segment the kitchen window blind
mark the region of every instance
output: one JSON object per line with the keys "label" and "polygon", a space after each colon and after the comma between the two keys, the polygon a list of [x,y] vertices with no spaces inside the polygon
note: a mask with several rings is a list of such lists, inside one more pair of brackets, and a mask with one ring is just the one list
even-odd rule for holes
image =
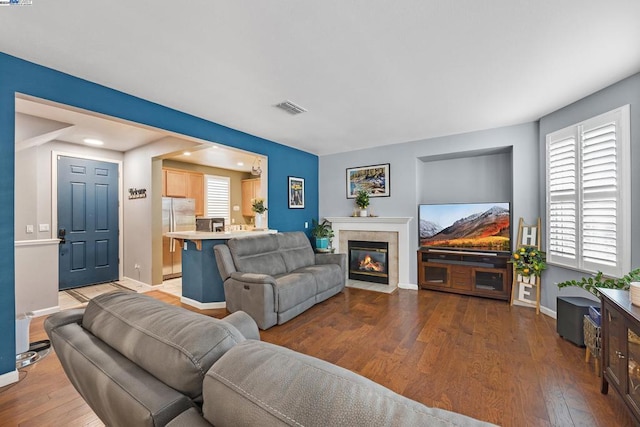
{"label": "kitchen window blind", "polygon": [[206,216],[214,218],[225,218],[225,224],[230,224],[230,178],[228,177],[209,175],[205,175],[206,185]]}
{"label": "kitchen window blind", "polygon": [[547,218],[547,259],[549,263],[591,272],[602,271],[605,275],[620,277],[630,270],[630,241],[628,237],[630,232],[630,155],[629,107],[625,106],[575,125],[547,135],[546,142],[547,166],[546,170]]}

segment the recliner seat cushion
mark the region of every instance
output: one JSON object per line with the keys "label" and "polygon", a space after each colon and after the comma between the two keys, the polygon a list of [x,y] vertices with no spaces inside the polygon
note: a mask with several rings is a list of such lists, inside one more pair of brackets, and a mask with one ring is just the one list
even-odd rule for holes
{"label": "recliner seat cushion", "polygon": [[343,280],[343,272],[339,265],[335,264],[326,264],[322,265],[315,265],[304,267],[294,271],[294,273],[303,273],[310,274],[316,279],[317,293],[321,293],[327,290],[342,284]]}
{"label": "recliner seat cushion", "polygon": [[315,262],[315,256],[310,244],[308,237],[303,232],[290,232],[288,233],[279,233],[276,235],[278,240],[280,252],[285,263],[288,272],[291,272],[300,268],[313,265]]}
{"label": "recliner seat cushion", "polygon": [[312,274],[289,273],[282,276],[276,277],[276,293],[278,313],[284,312],[303,302],[315,297],[316,293],[316,281]]}
{"label": "recliner seat cushion", "polygon": [[244,273],[252,273],[265,274],[273,276],[286,273],[287,269],[285,263],[279,250],[279,244],[276,235],[270,234],[230,239],[227,244],[229,248],[237,271]]}
{"label": "recliner seat cushion", "polygon": [[203,378],[210,367],[227,351],[238,343],[246,340],[244,336],[230,323],[192,312],[179,307],[169,305],[145,295],[124,291],[113,291],[93,298],[87,305],[83,319],[82,326],[104,342],[163,382],[197,401],[201,396]]}

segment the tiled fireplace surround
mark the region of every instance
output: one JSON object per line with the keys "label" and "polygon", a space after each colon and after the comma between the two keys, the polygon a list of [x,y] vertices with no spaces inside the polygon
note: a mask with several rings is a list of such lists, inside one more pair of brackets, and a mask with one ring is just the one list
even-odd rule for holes
{"label": "tiled fireplace surround", "polygon": [[410,283],[409,272],[410,259],[409,240],[409,223],[412,217],[325,217],[331,223],[334,233],[333,246],[338,253],[347,253],[349,240],[371,241],[378,242],[389,242],[388,256],[389,288],[417,289],[417,285]]}

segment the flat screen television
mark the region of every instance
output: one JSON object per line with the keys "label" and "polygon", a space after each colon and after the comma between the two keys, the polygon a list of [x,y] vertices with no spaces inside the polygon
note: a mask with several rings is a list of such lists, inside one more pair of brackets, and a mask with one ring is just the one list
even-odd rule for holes
{"label": "flat screen television", "polygon": [[511,237],[510,203],[504,202],[497,203],[466,203],[444,204],[419,204],[419,242],[421,247],[447,249],[506,252],[511,252]]}

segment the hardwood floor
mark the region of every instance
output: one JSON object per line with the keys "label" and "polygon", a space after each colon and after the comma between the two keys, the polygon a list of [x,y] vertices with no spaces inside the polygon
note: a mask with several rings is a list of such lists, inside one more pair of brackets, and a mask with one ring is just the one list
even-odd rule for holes
{"label": "hardwood floor", "polygon": [[[261,332],[262,339],[323,359],[354,371],[403,395],[428,405],[447,409],[504,426],[633,426],[634,422],[617,394],[612,389],[607,396],[600,393],[600,380],[594,372],[593,365],[584,362],[584,350],[557,336],[555,320],[527,308],[511,307],[504,302],[437,292],[400,290],[390,295],[349,288],[341,294],[315,306],[287,323]],[[102,424],[70,385],[54,353],[32,366],[19,371],[21,382],[0,389],[0,426],[98,426]],[[41,318],[31,322],[31,341],[45,338]],[[148,294],[171,304],[181,305],[177,297],[156,291]],[[225,317],[225,310],[210,310],[201,312],[216,317]]]}

